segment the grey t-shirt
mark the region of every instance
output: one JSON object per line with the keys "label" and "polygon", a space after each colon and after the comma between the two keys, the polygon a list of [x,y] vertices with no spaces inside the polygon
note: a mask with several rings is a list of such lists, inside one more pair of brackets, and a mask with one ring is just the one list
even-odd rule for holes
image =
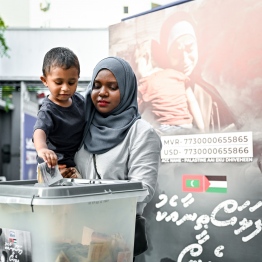
{"label": "grey t-shirt", "polygon": [[[71,106],[67,107],[62,107],[54,103],[47,97],[45,98],[39,111],[37,116],[37,120],[34,127],[34,131],[37,129],[42,129],[46,133],[47,139],[47,144],[48,148],[56,153],[58,157],[58,164],[64,164],[68,167],[72,167],[75,166],[74,159],[75,152],[77,151],[83,136],[83,132],[85,124],[85,110],[84,99],[79,93],[75,93],[72,97],[72,102]],[[38,162],[42,162],[42,158],[38,158]]]}

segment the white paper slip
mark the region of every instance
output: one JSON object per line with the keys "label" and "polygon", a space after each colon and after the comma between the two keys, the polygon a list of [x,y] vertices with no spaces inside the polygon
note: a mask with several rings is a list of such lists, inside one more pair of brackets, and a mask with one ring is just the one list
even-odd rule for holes
{"label": "white paper slip", "polygon": [[53,168],[49,168],[47,164],[44,162],[40,164],[38,164],[38,182],[41,183],[41,182],[46,184],[49,186],[54,184],[62,179],[64,179],[63,178],[58,168],[58,165],[57,165]]}

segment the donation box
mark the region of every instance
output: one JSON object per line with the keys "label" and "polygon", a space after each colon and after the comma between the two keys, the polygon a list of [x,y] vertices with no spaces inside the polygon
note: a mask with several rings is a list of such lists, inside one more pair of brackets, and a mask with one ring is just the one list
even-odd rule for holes
{"label": "donation box", "polygon": [[9,261],[26,262],[133,262],[133,256],[135,221],[137,201],[144,198],[147,194],[147,190],[143,188],[142,183],[138,182],[107,180],[63,179],[58,185],[50,187],[38,184],[36,180],[0,182],[0,255]]}

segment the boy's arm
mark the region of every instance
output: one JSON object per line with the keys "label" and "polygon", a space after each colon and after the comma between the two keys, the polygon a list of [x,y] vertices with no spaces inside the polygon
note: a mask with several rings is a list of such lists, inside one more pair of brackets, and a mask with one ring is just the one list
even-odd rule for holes
{"label": "boy's arm", "polygon": [[57,164],[57,156],[54,151],[48,149],[46,142],[46,136],[45,132],[41,129],[37,129],[34,131],[33,138],[35,148],[39,157],[40,157],[46,162],[49,167],[55,167]]}
{"label": "boy's arm", "polygon": [[203,132],[205,128],[203,119],[201,111],[198,103],[191,87],[188,87],[186,90],[186,94],[188,102],[189,108],[189,109],[198,128]]}

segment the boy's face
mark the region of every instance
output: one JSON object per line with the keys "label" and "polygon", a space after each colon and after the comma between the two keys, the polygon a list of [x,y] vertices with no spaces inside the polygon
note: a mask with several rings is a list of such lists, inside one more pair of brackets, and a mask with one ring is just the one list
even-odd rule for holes
{"label": "boy's face", "polygon": [[49,99],[58,105],[66,107],[71,105],[71,99],[70,99],[75,92],[77,87],[78,82],[79,74],[78,70],[74,67],[72,67],[68,69],[64,69],[60,67],[51,67],[50,72],[47,73],[46,76],[41,76],[40,78],[44,85],[48,87],[50,92]]}

